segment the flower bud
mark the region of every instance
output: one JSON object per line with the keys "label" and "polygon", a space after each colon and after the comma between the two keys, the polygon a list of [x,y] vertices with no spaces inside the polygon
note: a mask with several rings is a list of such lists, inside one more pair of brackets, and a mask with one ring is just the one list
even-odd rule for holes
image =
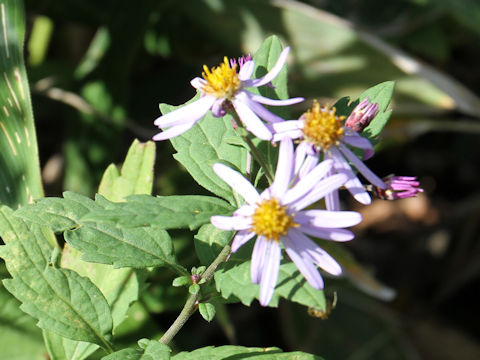
{"label": "flower bud", "polygon": [[356,132],[360,132],[368,126],[378,113],[378,109],[379,107],[377,103],[371,103],[367,96],[363,101],[356,106],[350,115],[345,122],[345,126]]}
{"label": "flower bud", "polygon": [[378,197],[385,200],[393,200],[407,198],[416,196],[417,193],[425,191],[423,189],[418,187],[421,184],[418,182],[416,177],[406,176],[395,176],[391,175],[383,179],[386,186],[386,189],[375,188],[375,191]]}

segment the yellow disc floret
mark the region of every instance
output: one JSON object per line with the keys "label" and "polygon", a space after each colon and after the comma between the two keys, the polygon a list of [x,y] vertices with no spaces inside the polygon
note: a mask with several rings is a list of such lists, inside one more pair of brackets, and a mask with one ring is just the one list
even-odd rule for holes
{"label": "yellow disc floret", "polygon": [[224,62],[217,67],[213,67],[210,71],[206,65],[203,66],[204,71],[201,76],[206,80],[207,84],[203,87],[203,91],[208,94],[219,98],[232,99],[236,93],[241,87],[241,82],[236,71],[237,67],[237,63],[230,67],[227,57],[224,57]]}
{"label": "yellow disc floret", "polygon": [[278,242],[280,237],[286,235],[290,227],[296,227],[299,225],[294,222],[293,216],[287,213],[287,206],[282,206],[276,198],[270,198],[272,199],[262,200],[255,211],[252,217],[252,231],[258,235],[263,236],[269,240],[274,240]]}
{"label": "yellow disc floret", "polygon": [[336,108],[322,108],[316,100],[314,100],[313,107],[303,114],[304,122],[303,132],[305,140],[313,144],[322,148],[322,150],[326,150],[333,145],[338,145],[344,133],[343,121],[346,116],[336,116]]}

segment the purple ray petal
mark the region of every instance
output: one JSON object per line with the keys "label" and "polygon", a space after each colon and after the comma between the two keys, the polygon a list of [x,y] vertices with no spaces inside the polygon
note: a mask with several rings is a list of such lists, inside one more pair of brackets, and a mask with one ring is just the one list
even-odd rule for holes
{"label": "purple ray petal", "polygon": [[241,120],[245,125],[247,129],[260,139],[265,140],[272,140],[272,134],[270,131],[255,113],[240,99],[236,98],[232,103],[237,113]]}
{"label": "purple ray petal", "polygon": [[226,216],[212,216],[210,220],[213,225],[218,228],[224,230],[245,230],[251,228],[252,223],[252,219],[250,217],[232,216],[234,217]]}
{"label": "purple ray petal", "polygon": [[156,141],[160,141],[172,138],[176,136],[180,135],[188,130],[195,125],[196,121],[193,121],[193,122],[182,125],[180,125],[174,126],[155,135],[152,139],[152,140]]}
{"label": "purple ray petal", "polygon": [[258,79],[249,80],[245,82],[245,86],[252,87],[258,87],[266,84],[270,82],[279,74],[283,67],[286,61],[290,48],[286,47],[281,53],[276,63],[268,73],[262,77]]}
{"label": "purple ray petal", "polygon": [[344,145],[340,143],[340,149],[347,159],[351,161],[357,170],[372,184],[384,190],[386,187],[385,183],[376,175],[360,160],[358,158],[353,152]]}
{"label": "purple ray petal", "polygon": [[250,94],[250,98],[254,101],[262,104],[276,106],[286,106],[296,104],[301,102],[305,100],[304,98],[300,97],[292,98],[283,100],[273,99],[268,98],[257,94]]}
{"label": "purple ray petal", "polygon": [[313,241],[302,233],[295,229],[290,229],[292,230],[288,233],[295,238],[297,246],[302,253],[304,257],[310,257],[312,260],[314,262],[324,270],[328,272],[333,275],[340,275],[342,271],[340,266],[327,252],[320,248],[320,246]]}
{"label": "purple ray petal", "polygon": [[224,181],[235,191],[241,195],[249,204],[255,204],[259,199],[259,195],[255,187],[238,172],[221,163],[215,163],[213,167],[214,172]]}
{"label": "purple ray petal", "polygon": [[282,203],[285,204],[289,204],[299,199],[309,192],[332,168],[333,164],[333,160],[325,160],[318,165],[312,170],[309,172],[296,184],[290,189],[288,191],[283,198]]}
{"label": "purple ray petal", "polygon": [[255,242],[254,247],[252,252],[250,272],[251,276],[251,281],[256,284],[260,283],[263,270],[266,253],[267,244],[268,242],[264,236],[258,236]]}
{"label": "purple ray petal", "polygon": [[272,298],[275,286],[277,282],[280,264],[281,249],[279,245],[276,241],[269,241],[267,245],[265,260],[262,272],[260,284],[260,297],[259,301],[262,306],[267,306]]}
{"label": "purple ray petal", "polygon": [[352,240],[354,238],[354,234],[352,231],[344,229],[319,228],[307,224],[305,225],[301,225],[297,230],[309,235],[317,238],[339,242],[344,242]]}
{"label": "purple ray petal", "polygon": [[314,203],[322,198],[327,194],[343,185],[347,179],[347,176],[343,174],[336,174],[326,178],[318,183],[316,187],[306,196],[299,200],[291,204],[289,208],[293,212],[298,211]]}
{"label": "purple ray petal", "polygon": [[236,98],[240,98],[253,112],[261,118],[269,123],[284,122],[285,120],[277,115],[271,112],[259,103],[254,101],[250,98],[251,94],[246,91],[244,91],[237,94]]}
{"label": "purple ray petal", "polygon": [[232,252],[236,252],[237,250],[254,236],[257,235],[253,232],[252,232],[244,230],[245,231],[239,231],[235,236],[232,243],[231,248]]}
{"label": "purple ray petal", "polygon": [[368,139],[365,138],[359,135],[358,133],[354,132],[349,132],[349,133],[345,135],[342,139],[343,142],[354,147],[360,148],[363,149],[373,149],[373,147]]}
{"label": "purple ray petal", "polygon": [[207,95],[191,103],[157,118],[154,122],[155,125],[161,128],[164,128],[172,126],[181,125],[192,122],[196,121],[203,117],[213,104],[217,98]]}
{"label": "purple ray petal", "polygon": [[314,209],[312,210],[308,210],[302,211],[296,214],[295,219],[297,222],[297,218],[302,225],[306,221],[310,224],[317,227],[338,228],[348,227],[356,225],[362,221],[362,217],[360,213],[353,211],[334,211]]}
{"label": "purple ray petal", "polygon": [[310,258],[306,259],[301,256],[301,252],[296,245],[295,241],[295,237],[285,237],[281,239],[285,247],[286,251],[290,258],[295,264],[299,270],[313,288],[320,290],[323,289],[324,285],[323,280],[318,270],[311,260]]}
{"label": "purple ray petal", "polygon": [[279,154],[275,176],[274,180],[270,188],[273,196],[281,198],[286,192],[291,179],[293,174],[293,142],[288,138],[286,138],[281,141],[279,150]]}
{"label": "purple ray petal", "polygon": [[241,67],[238,76],[241,81],[245,81],[249,79],[252,75],[254,70],[255,65],[253,60],[252,60],[245,62]]}

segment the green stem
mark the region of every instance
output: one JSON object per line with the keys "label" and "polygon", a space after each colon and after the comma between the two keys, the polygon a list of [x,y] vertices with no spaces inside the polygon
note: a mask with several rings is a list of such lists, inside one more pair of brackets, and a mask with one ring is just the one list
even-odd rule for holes
{"label": "green stem", "polygon": [[[252,141],[248,136],[249,135],[241,135],[244,140],[248,146],[251,152],[251,153],[262,169],[263,169],[268,181],[269,181],[269,185],[273,183],[274,178],[271,172],[262,156],[255,145]],[[244,128],[243,124],[239,121],[235,114],[231,114],[237,126],[241,128]]]}
{"label": "green stem", "polygon": [[[181,312],[174,322],[161,338],[160,341],[164,344],[168,344],[175,336],[194,312],[196,311],[200,294],[199,293],[189,296]],[[205,282],[208,282],[213,276],[216,269],[220,263],[224,262],[230,254],[231,250],[230,245],[226,245],[214,261],[210,265],[202,275],[202,279],[205,279]]]}

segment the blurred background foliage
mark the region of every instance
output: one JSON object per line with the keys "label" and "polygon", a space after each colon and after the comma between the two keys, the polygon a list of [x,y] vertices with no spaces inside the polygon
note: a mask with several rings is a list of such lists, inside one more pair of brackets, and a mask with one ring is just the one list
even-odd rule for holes
{"label": "blurred background foliage", "polygon": [[[217,322],[208,326],[196,315],[174,340],[181,350],[230,342],[248,346],[277,346],[286,350],[304,350],[332,359],[480,359],[478,314],[480,261],[480,195],[479,176],[480,90],[480,2],[473,0],[324,0],[296,1],[146,0],[134,2],[125,0],[26,0],[27,26],[25,57],[31,90],[45,193],[56,197],[65,189],[92,196],[108,163],[122,161],[133,138],[148,141],[156,132],[152,121],[159,116],[158,103],[182,104],[195,94],[188,81],[201,73],[201,65],[216,66],[224,56],[235,57],[254,51],[268,35],[276,34],[292,48],[289,64],[290,96],[305,96],[309,99],[292,110],[295,118],[316,98],[329,105],[345,95],[354,99],[365,89],[386,80],[396,80],[392,119],[383,133],[376,157],[368,162],[378,175],[418,175],[426,191],[425,196],[396,202],[375,201],[371,207],[362,208],[346,200],[345,206],[362,211],[365,221],[355,229],[357,237],[348,247],[368,270],[347,263],[346,272],[351,281],[328,279],[326,293],[332,301],[336,292],[339,300],[326,321],[307,313],[305,308],[283,302],[278,310],[230,305],[217,309]],[[142,337],[157,337],[171,322],[182,305],[184,293],[178,289],[161,287],[172,280],[160,272],[154,273],[144,297],[130,311],[131,319],[118,328],[126,345]],[[173,160],[170,143],[157,143],[157,169],[153,193],[162,195],[204,193]],[[177,232],[176,248],[183,263],[196,264],[190,233]],[[372,283],[371,273],[388,286]],[[391,302],[383,301],[392,295],[391,288],[398,294]],[[23,325],[34,332],[30,322]],[[35,348],[40,349],[37,334]]]}

